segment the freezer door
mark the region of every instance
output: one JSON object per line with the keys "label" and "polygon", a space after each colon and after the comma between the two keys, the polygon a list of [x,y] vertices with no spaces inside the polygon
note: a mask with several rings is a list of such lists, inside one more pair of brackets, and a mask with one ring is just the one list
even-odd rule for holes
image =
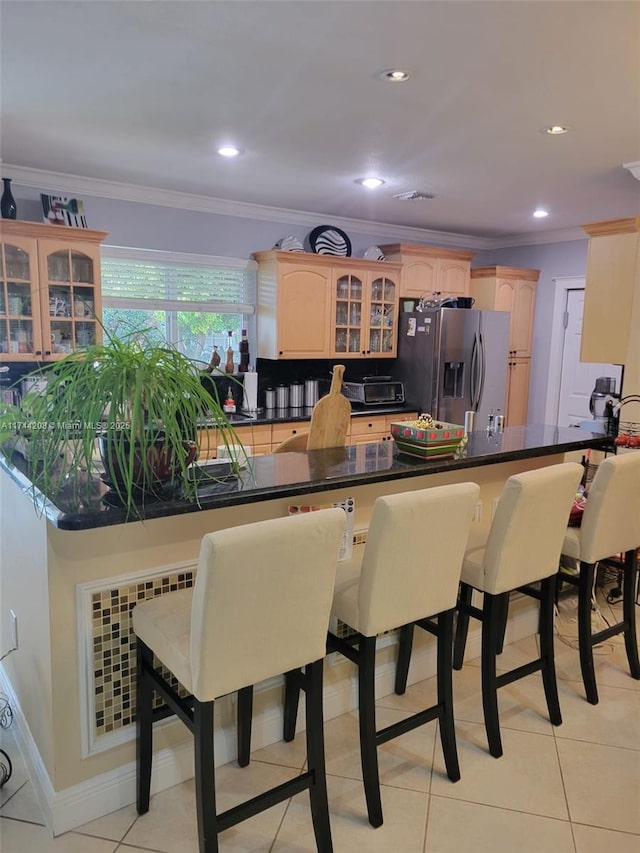
{"label": "freezer door", "polygon": [[475,421],[476,429],[482,428],[487,425],[489,414],[505,414],[508,363],[509,331],[510,314],[506,312],[488,311],[474,312],[479,315],[480,355],[480,382]]}
{"label": "freezer door", "polygon": [[472,408],[472,399],[474,388],[477,384],[477,366],[476,357],[479,335],[479,311],[445,308],[440,310],[441,333],[438,363],[437,394],[436,409],[433,413],[439,420],[463,425],[465,411]]}
{"label": "freezer door", "polygon": [[437,369],[437,353],[439,333],[439,322],[438,312],[427,311],[425,312],[408,312],[399,314],[399,333],[396,363],[393,368],[392,373],[395,378],[403,381],[405,385],[405,400],[421,412],[435,412],[435,404]]}

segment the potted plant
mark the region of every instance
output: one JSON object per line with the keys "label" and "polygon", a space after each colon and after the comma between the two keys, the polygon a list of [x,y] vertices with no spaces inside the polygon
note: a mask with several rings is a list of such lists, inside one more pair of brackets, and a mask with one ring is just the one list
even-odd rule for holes
{"label": "potted plant", "polygon": [[21,450],[30,465],[31,480],[45,495],[52,498],[63,485],[68,489],[70,481],[79,491],[93,480],[85,474],[95,468],[98,449],[104,470],[104,477],[127,509],[134,512],[147,493],[160,493],[168,481],[180,481],[182,496],[188,500],[197,500],[197,478],[190,474],[190,466],[197,456],[196,433],[197,423],[207,416],[207,425],[219,428],[221,441],[230,448],[231,465],[237,465],[232,449],[239,443],[232,426],[220,403],[200,382],[200,372],[188,358],[172,345],[151,343],[144,331],[121,337],[105,332],[105,343],[87,346],[29,375],[47,378],[46,392],[26,395],[18,411],[4,414],[15,424],[11,441],[4,440],[5,452],[21,442]]}

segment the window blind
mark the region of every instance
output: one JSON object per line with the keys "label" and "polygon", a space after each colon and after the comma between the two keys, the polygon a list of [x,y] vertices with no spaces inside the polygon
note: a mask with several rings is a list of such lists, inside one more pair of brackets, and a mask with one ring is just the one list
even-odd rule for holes
{"label": "window blind", "polygon": [[102,251],[101,266],[102,294],[105,305],[114,308],[126,308],[134,306],[155,309],[195,312],[203,311],[210,312],[251,314],[255,313],[257,264],[251,260],[129,249],[105,246]]}

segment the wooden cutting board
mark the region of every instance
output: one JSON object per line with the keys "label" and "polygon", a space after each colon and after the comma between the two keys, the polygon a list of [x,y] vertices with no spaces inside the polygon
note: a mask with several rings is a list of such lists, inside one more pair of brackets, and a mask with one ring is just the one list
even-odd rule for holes
{"label": "wooden cutting board", "polygon": [[332,381],[329,393],[319,400],[313,409],[307,445],[308,450],[345,446],[350,423],[351,405],[349,401],[341,392],[343,378],[345,366],[341,364],[334,365]]}

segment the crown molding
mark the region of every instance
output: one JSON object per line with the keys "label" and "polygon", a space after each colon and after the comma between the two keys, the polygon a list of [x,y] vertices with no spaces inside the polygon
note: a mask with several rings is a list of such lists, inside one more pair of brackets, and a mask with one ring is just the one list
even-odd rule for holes
{"label": "crown molding", "polygon": [[198,212],[294,225],[317,225],[319,221],[329,219],[337,226],[354,233],[369,234],[373,232],[389,241],[412,242],[458,248],[484,250],[585,239],[584,232],[579,228],[560,231],[549,231],[492,238],[347,218],[327,214],[281,208],[118,182],[2,163],[3,174],[10,173],[15,183],[42,191],[80,194],[123,201],[161,206]]}

